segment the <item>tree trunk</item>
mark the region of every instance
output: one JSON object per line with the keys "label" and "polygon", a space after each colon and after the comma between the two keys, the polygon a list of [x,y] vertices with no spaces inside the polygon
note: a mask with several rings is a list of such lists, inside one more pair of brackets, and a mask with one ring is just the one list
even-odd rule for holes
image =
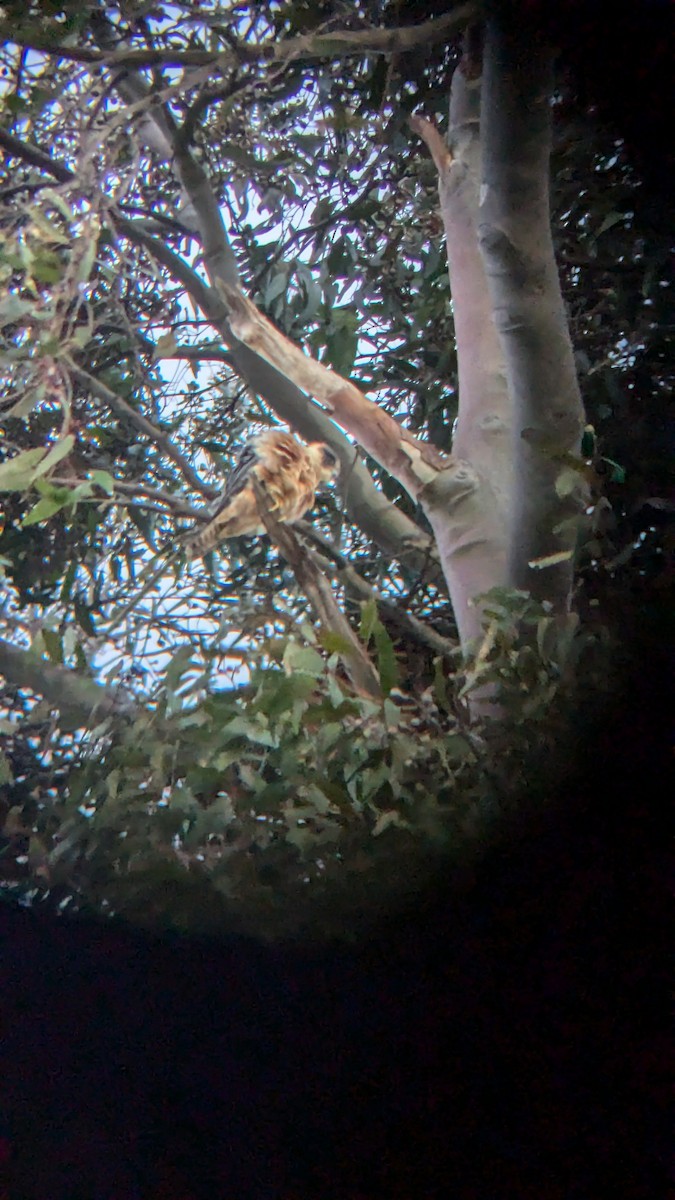
{"label": "tree trunk", "polygon": [[506,0],[488,20],[485,34],[482,115],[483,161],[479,239],[504,358],[513,416],[512,454],[514,489],[509,535],[507,581],[564,612],[569,606],[578,510],[585,496],[579,458],[583,411],[552,242],[549,205],[549,165],[551,126],[552,50],[524,26],[522,9]]}
{"label": "tree trunk", "polygon": [[475,597],[505,583],[507,566],[507,535],[511,508],[510,405],[500,344],[492,314],[492,303],[479,250],[477,232],[480,156],[480,48],[472,32],[467,38],[463,60],[454,75],[451,88],[449,150],[434,127],[417,117],[412,124],[428,144],[439,174],[439,194],[446,239],[458,367],[459,405],[452,450],[454,466],[423,492],[423,507],[434,531],[463,646],[465,651],[481,633],[482,610]]}

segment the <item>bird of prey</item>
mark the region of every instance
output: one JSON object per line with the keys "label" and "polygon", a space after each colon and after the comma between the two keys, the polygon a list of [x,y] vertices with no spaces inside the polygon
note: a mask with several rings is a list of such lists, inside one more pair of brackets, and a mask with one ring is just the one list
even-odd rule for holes
{"label": "bird of prey", "polygon": [[244,535],[255,535],[265,532],[252,481],[254,477],[263,488],[271,511],[280,522],[291,523],[300,520],[312,505],[318,484],[335,478],[339,470],[338,458],[325,443],[317,442],[304,445],[288,432],[270,430],[246,444],[232,472],[228,478],[217,508],[210,520],[198,533],[189,535],[185,544],[188,557],[203,555],[228,538]]}

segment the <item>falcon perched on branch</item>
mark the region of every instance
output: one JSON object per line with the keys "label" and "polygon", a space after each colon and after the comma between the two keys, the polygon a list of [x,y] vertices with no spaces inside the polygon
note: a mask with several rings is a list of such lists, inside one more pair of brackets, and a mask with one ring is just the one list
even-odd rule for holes
{"label": "falcon perched on branch", "polygon": [[206,554],[221,542],[234,536],[259,534],[266,531],[261,519],[253,483],[253,477],[263,488],[271,511],[280,522],[289,523],[299,520],[313,504],[315,492],[319,483],[335,478],[339,470],[338,458],[325,443],[302,444],[293,435],[271,429],[246,445],[226,483],[218,508],[208,523],[184,543],[189,557]]}

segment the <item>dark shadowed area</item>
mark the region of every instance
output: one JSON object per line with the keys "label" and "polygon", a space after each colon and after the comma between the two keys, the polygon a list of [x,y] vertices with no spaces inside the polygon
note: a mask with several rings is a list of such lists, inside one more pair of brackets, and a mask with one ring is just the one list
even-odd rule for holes
{"label": "dark shadowed area", "polygon": [[493,1197],[651,1197],[664,1194],[668,1141],[665,1093],[665,1024],[659,1014],[664,860],[661,822],[666,799],[665,698],[653,645],[643,645],[616,706],[592,733],[581,728],[578,783],[538,829],[513,838],[477,874],[357,950],[308,954],[262,949],[243,942],[156,941],[119,928],[41,919],[28,912],[0,910],[2,1047],[0,1051],[0,1096],[7,1196],[21,1200],[117,1200],[204,1197],[260,1198]]}

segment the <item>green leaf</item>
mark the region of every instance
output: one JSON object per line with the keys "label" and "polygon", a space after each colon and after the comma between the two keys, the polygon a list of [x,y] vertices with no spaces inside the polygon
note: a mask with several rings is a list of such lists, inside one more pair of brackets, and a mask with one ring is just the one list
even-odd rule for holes
{"label": "green leaf", "polygon": [[558,475],[555,481],[555,489],[557,494],[561,499],[570,495],[577,489],[579,482],[579,474],[574,468],[565,467]]}
{"label": "green leaf", "polygon": [[21,522],[21,527],[26,528],[39,523],[47,519],[60,510],[65,506],[65,501],[51,498],[43,498],[25,515]]}
{"label": "green leaf", "polygon": [[266,786],[264,781],[261,777],[259,771],[247,763],[243,762],[238,764],[238,774],[242,785],[255,794],[261,791]]}
{"label": "green leaf", "polygon": [[298,671],[291,675],[279,676],[278,683],[274,689],[264,689],[255,707],[270,717],[277,717],[281,714],[290,710],[298,700],[302,701],[306,699],[315,686],[313,677],[305,672]]}
{"label": "green leaf", "polygon": [[111,802],[116,799],[122,774],[119,768],[116,768],[108,773],[106,780],[106,787],[108,798]]}
{"label": "green leaf", "polygon": [[348,377],[351,373],[355,361],[358,345],[358,336],[356,332],[343,327],[337,329],[327,336],[326,343],[325,364],[330,365],[336,372],[344,377]]}
{"label": "green leaf", "polygon": [[0,464],[0,491],[22,491],[28,488],[32,480],[34,471],[45,455],[44,448],[40,447],[22,452],[10,459]]}
{"label": "green leaf", "polygon": [[114,478],[109,472],[97,469],[89,472],[89,479],[104,491],[108,496],[112,496],[114,492]]}
{"label": "green leaf", "polygon": [[596,437],[594,428],[589,425],[584,430],[582,436],[581,449],[581,453],[584,458],[591,458],[595,452],[596,444]]}
{"label": "green leaf", "polygon": [[61,591],[59,597],[61,604],[66,604],[71,597],[72,587],[74,582],[74,578],[77,574],[77,559],[71,558],[64,576],[64,581],[61,585]]}
{"label": "green leaf", "polygon": [[351,801],[349,796],[345,789],[337,783],[327,778],[321,777],[315,777],[314,782],[315,787],[320,790],[332,805],[336,806],[341,810],[347,810],[351,809]]}
{"label": "green leaf", "polygon": [[448,690],[445,661],[443,657],[438,657],[433,660],[434,670],[434,679],[432,687],[432,692],[435,703],[442,712],[448,712],[452,711],[452,704]]}
{"label": "green leaf", "polygon": [[406,829],[410,828],[409,823],[395,810],[386,810],[381,812],[372,830],[372,837],[380,836],[386,829],[393,827],[402,828]]}
{"label": "green leaf", "polygon": [[299,645],[293,642],[289,642],[284,652],[283,661],[284,670],[289,674],[296,672],[301,672],[310,675],[314,678],[318,678],[324,674],[325,666],[322,656],[311,647]]}
{"label": "green leaf", "polygon": [[220,732],[221,739],[228,740],[240,736],[251,742],[272,748],[276,746],[277,740],[271,732],[259,721],[252,720],[242,714],[234,718],[226,724]]}
{"label": "green leaf", "polygon": [[546,616],[540,619],[537,624],[537,647],[542,661],[546,662],[550,660],[555,644],[556,624],[554,618]]}
{"label": "green leaf", "polygon": [[76,278],[77,282],[82,283],[88,282],[95,262],[98,248],[98,238],[90,231],[86,240],[84,251],[78,259],[76,263]]}
{"label": "green leaf", "polygon": [[0,750],[0,785],[13,783],[13,775],[10,763],[2,750]]}
{"label": "green leaf", "polygon": [[32,276],[36,281],[47,284],[55,283],[60,279],[64,271],[64,265],[56,252],[45,247],[35,256],[32,271]]}
{"label": "green leaf", "polygon": [[6,412],[6,416],[11,417],[24,418],[29,415],[38,404],[45,398],[47,390],[46,380],[35,383],[32,383],[25,388],[23,393],[18,401]]}
{"label": "green leaf", "polygon": [[626,471],[622,466],[613,460],[606,457],[603,457],[601,461],[606,462],[612,469],[610,473],[610,478],[611,482],[622,484],[626,481]]}
{"label": "green leaf", "polygon": [[75,617],[79,626],[88,636],[96,637],[96,629],[92,617],[90,608],[80,599],[76,599],[74,606]]}
{"label": "green leaf", "polygon": [[57,631],[47,628],[42,628],[42,638],[49,657],[52,662],[59,665],[63,663],[63,649],[61,636]]}
{"label": "green leaf", "polygon": [[177,349],[178,345],[176,337],[172,331],[159,337],[154,347],[154,355],[155,359],[160,359],[165,356],[171,356]]}
{"label": "green leaf", "polygon": [[285,268],[273,275],[263,294],[263,304],[267,306],[280,296],[285,294],[288,284],[288,273]]}
{"label": "green leaf", "polygon": [[191,643],[186,643],[176,651],[166,669],[164,680],[164,687],[169,695],[173,695],[180,685],[181,680],[193,664],[193,649]]}
{"label": "green leaf", "polygon": [[[49,201],[61,214],[68,223],[72,222],[75,218],[73,212],[62,195],[57,191],[50,188],[44,188],[41,193],[41,197],[42,201]],[[73,237],[62,235],[51,223],[49,228],[56,241],[63,236],[63,244],[70,244]]]}
{"label": "green leaf", "polygon": [[254,179],[260,170],[261,164],[258,158],[257,158],[241,146],[234,143],[226,143],[221,146],[220,151],[221,158],[225,160],[229,159],[244,170],[253,173]]}
{"label": "green leaf", "polygon": [[371,598],[361,603],[360,637],[367,645],[372,638],[375,643],[378,670],[382,689],[386,697],[399,680],[399,670],[393,644],[390,637],[380,619],[375,599]]}
{"label": "green leaf", "polygon": [[374,597],[367,600],[361,603],[361,617],[359,633],[362,640],[367,644],[370,640],[374,630],[375,625],[378,620],[377,607]]}
{"label": "green leaf", "polygon": [[353,652],[353,647],[346,637],[329,629],[321,629],[318,634],[318,638],[320,645],[330,654],[349,655]]}
{"label": "green leaf", "polygon": [[457,762],[462,762],[472,757],[474,752],[469,741],[464,735],[457,733],[450,733],[444,738],[443,746],[449,758]]}
{"label": "green leaf", "polygon": [[69,454],[72,452],[75,440],[74,434],[67,434],[53,445],[42,459],[36,466],[32,474],[31,482],[38,478],[43,476]]}
{"label": "green leaf", "polygon": [[627,215],[621,212],[613,211],[606,216],[602,222],[595,235],[597,237],[612,228],[619,223],[625,221]]}
{"label": "green leaf", "polygon": [[383,694],[387,696],[396,685],[399,677],[399,669],[393,643],[386,629],[379,619],[374,628],[374,636],[376,651],[378,673]]}
{"label": "green leaf", "polygon": [[131,523],[137,528],[146,542],[151,546],[155,523],[153,514],[146,512],[140,508],[135,506],[130,506],[127,510],[126,514]]}
{"label": "green leaf", "polygon": [[373,799],[385,785],[390,785],[391,767],[387,761],[383,760],[378,766],[364,769],[360,774],[360,790],[363,797]]}

